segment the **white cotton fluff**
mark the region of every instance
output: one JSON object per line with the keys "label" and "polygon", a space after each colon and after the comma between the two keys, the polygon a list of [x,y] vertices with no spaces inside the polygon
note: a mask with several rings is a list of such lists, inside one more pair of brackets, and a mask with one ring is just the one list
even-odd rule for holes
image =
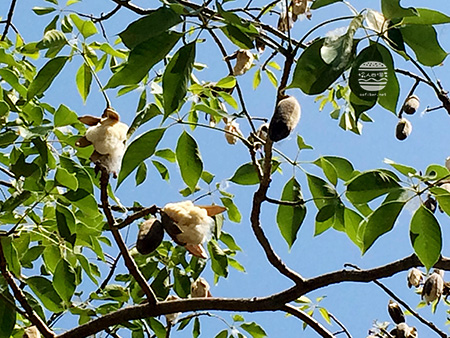
{"label": "white cotton fluff", "polygon": [[253,63],[254,59],[254,57],[252,53],[248,50],[243,50],[243,49],[236,52],[236,63],[233,70],[233,75],[238,76],[238,75],[242,75],[248,71],[251,67]]}
{"label": "white cotton fluff", "polygon": [[106,155],[117,156],[124,153],[125,147],[125,143],[127,136],[128,127],[126,124],[110,118],[102,118],[99,124],[89,127],[84,136],[93,144],[95,150],[102,155]]}
{"label": "white cotton fluff", "polygon": [[169,203],[161,210],[175,222],[182,231],[182,233],[177,235],[177,240],[190,245],[197,245],[202,243],[211,235],[211,229],[214,224],[214,220],[210,217],[208,215],[206,210],[196,206],[195,207],[191,201],[182,201],[184,202]]}
{"label": "white cotton fluff", "polygon": [[418,269],[417,268],[413,268],[409,270],[407,279],[408,283],[408,287],[415,286],[413,287],[418,287],[420,284],[422,280],[423,276],[422,272]]}

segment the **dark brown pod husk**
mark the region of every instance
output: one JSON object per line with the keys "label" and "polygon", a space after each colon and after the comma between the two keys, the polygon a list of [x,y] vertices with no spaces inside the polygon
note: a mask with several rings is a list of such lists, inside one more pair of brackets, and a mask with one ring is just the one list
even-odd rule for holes
{"label": "dark brown pod husk", "polygon": [[162,212],[161,213],[161,219],[162,225],[164,229],[174,241],[176,244],[183,246],[187,244],[185,243],[184,243],[178,240],[177,237],[180,234],[184,232],[179,228],[179,227],[166,213]]}
{"label": "dark brown pod husk", "polygon": [[420,102],[419,98],[415,95],[411,95],[406,99],[404,104],[403,107],[403,111],[407,114],[413,115],[418,109],[420,104]]}
{"label": "dark brown pod husk", "polygon": [[94,126],[101,122],[101,118],[89,115],[85,115],[85,116],[78,117],[78,120],[84,124],[88,125],[89,126]]}
{"label": "dark brown pod husk", "polygon": [[427,200],[424,202],[424,206],[428,209],[434,214],[437,207],[437,202],[433,197],[429,196],[428,196]]}
{"label": "dark brown pod husk", "polygon": [[406,322],[405,321],[405,317],[404,314],[399,305],[399,304],[391,300],[389,300],[388,308],[388,312],[393,321],[397,324]]}
{"label": "dark brown pod husk", "polygon": [[136,244],[136,247],[139,253],[146,255],[152,253],[161,243],[163,239],[164,231],[162,224],[157,218],[152,218],[142,223],[140,227]]}
{"label": "dark brown pod husk", "polygon": [[401,119],[400,119],[396,127],[396,138],[399,140],[404,140],[410,135],[412,130],[412,126],[410,122],[407,119],[403,118]]}
{"label": "dark brown pod husk", "polygon": [[86,147],[92,144],[92,142],[91,142],[84,136],[82,137],[81,137],[77,140],[75,144],[78,147],[82,147],[80,148]]}

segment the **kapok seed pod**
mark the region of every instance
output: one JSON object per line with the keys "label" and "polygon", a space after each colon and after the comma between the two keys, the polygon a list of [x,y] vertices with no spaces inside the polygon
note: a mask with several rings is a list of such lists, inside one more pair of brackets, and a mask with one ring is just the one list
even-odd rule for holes
{"label": "kapok seed pod", "polygon": [[278,102],[277,106],[271,120],[269,124],[268,133],[269,138],[274,142],[279,141],[289,136],[289,135],[297,125],[299,121],[301,114],[301,109],[300,105],[295,97],[291,96],[287,96]]}
{"label": "kapok seed pod", "polygon": [[141,224],[138,235],[136,246],[138,252],[144,255],[149,254],[155,250],[161,243],[163,239],[164,232],[162,224],[157,218],[152,218],[148,220]]}
{"label": "kapok seed pod", "polygon": [[410,114],[411,115],[415,113],[419,107],[420,103],[420,102],[419,98],[415,95],[411,95],[406,99],[404,104],[403,106],[403,110],[406,114]]}
{"label": "kapok seed pod", "polygon": [[428,209],[433,213],[434,213],[437,207],[437,201],[432,197],[430,195],[424,203],[424,206]]}
{"label": "kapok seed pod", "polygon": [[412,130],[412,126],[410,122],[407,119],[403,118],[401,119],[400,119],[396,127],[396,138],[399,140],[404,140],[410,135]]}
{"label": "kapok seed pod", "polygon": [[391,300],[389,300],[388,307],[388,312],[393,321],[397,324],[406,322],[405,321],[405,317],[404,314],[399,305],[399,304]]}
{"label": "kapok seed pod", "polygon": [[182,242],[177,239],[177,236],[183,233],[183,232],[180,228],[166,213],[162,212],[161,213],[161,221],[164,229],[169,235],[177,244],[183,246],[187,244],[183,242]]}

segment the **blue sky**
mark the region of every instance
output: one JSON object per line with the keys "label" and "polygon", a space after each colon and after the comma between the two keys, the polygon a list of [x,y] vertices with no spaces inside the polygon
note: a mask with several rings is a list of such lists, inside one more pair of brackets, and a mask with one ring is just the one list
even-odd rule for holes
{"label": "blue sky", "polygon": [[[323,155],[346,156],[359,171],[388,166],[382,162],[386,158],[424,170],[431,163],[444,164],[445,158],[450,155],[450,134],[446,127],[449,117],[443,109],[424,115],[420,113],[428,106],[437,106],[439,102],[430,88],[420,85],[416,92],[421,100],[420,111],[410,118],[413,125],[412,135],[402,142],[395,140],[396,116],[377,105],[369,113],[375,123],[365,123],[362,136],[338,128],[337,121],[330,119],[331,105],[321,111],[313,96],[306,96],[298,89],[289,90],[289,94],[294,95],[302,106],[301,121],[292,136],[277,144],[277,148],[293,159],[297,155],[296,133],[315,149],[301,151],[299,158],[305,171],[320,175],[316,167],[307,163]],[[251,161],[246,149],[242,144],[228,145],[220,132],[197,128],[193,133],[199,145],[205,169],[216,175],[216,179],[227,191],[236,195],[235,202],[243,215],[241,224],[225,221],[224,230],[232,234],[244,251],[235,257],[247,268],[245,274],[230,269],[229,278],[212,287],[212,295],[220,297],[245,297],[264,296],[281,291],[291,286],[291,282],[279,274],[266,260],[250,229],[249,216],[252,195],[256,186],[246,187],[238,186],[227,181],[239,165]],[[399,219],[393,231],[379,239],[363,258],[358,248],[342,233],[330,230],[314,238],[314,220],[316,208],[308,204],[308,213],[293,247],[290,252],[276,225],[276,208],[266,203],[262,215],[262,225],[274,248],[290,267],[307,277],[341,269],[345,263],[352,263],[364,268],[372,268],[412,254],[408,231],[410,217],[418,204],[412,201]],[[311,298],[327,295],[321,304],[345,324],[354,337],[365,337],[374,320],[390,321],[387,311],[388,296],[374,284],[346,283],[315,291],[307,296]],[[154,204],[159,206],[182,199],[178,191],[185,187],[174,164],[168,164],[171,177],[170,184],[162,180],[150,164],[147,180],[140,187],[134,187],[134,179],[132,174],[116,192],[124,205],[131,205],[135,200],[147,206]],[[52,87],[46,92],[45,101],[55,106],[65,104],[80,115],[89,114],[98,115],[104,110],[104,101],[95,84],[85,105],[82,101],[75,86],[75,75],[82,58],[75,58],[58,77]],[[251,115],[270,118],[275,104],[276,90],[265,76],[256,91],[252,89],[253,74],[260,64],[256,62],[254,67],[238,80],[244,92],[247,107]],[[243,314],[247,321],[255,321],[262,325],[270,337],[313,337],[317,335],[310,330],[302,331],[300,321],[280,313]],[[42,37],[43,28],[53,16],[39,17],[29,10],[34,6],[48,6],[45,1],[18,1],[13,21],[27,42],[36,41]],[[229,73],[219,51],[211,42],[210,36],[205,35],[206,41],[198,45],[197,62],[208,64],[206,70],[194,72],[199,80],[216,81]],[[298,39],[313,26],[332,17],[351,14],[344,4],[335,4],[313,12],[312,21],[304,20],[296,23],[291,34]],[[116,98],[114,90],[108,90],[113,107],[120,113],[123,121],[129,124],[134,119],[138,94],[133,92]],[[414,308],[420,298],[406,287],[406,272],[382,281]],[[114,42],[116,35],[138,16],[123,8],[118,14],[104,23],[110,42]],[[112,0],[83,1],[73,7],[76,11],[97,16],[114,8]],[[282,175],[275,175],[268,195],[277,199],[285,182],[292,176],[293,168],[284,163]],[[420,309],[419,313],[446,331],[445,316],[446,307],[441,303],[433,316],[429,307]],[[202,337],[211,337],[226,327],[217,319],[203,317],[202,322]],[[189,127],[178,125],[168,130],[159,148],[174,148],[179,134],[184,129],[190,131]],[[450,83],[447,79],[448,64],[427,70],[432,78],[441,78],[444,88],[450,88]],[[441,46],[450,51],[449,26],[437,26]],[[448,218],[442,214],[437,214],[443,230],[444,244],[443,255],[449,255],[445,239],[448,235]],[[401,88],[400,101],[405,97],[414,81],[399,75]],[[323,36],[326,32],[346,25],[349,21],[341,21],[318,30],[312,37]],[[364,6],[379,10],[379,1],[352,1],[353,5],[359,10]],[[306,198],[310,197],[304,174],[297,168],[296,175]],[[448,8],[443,1],[430,1],[427,6],[450,15]],[[422,337],[432,336],[429,330],[410,317],[408,323],[417,327]],[[416,72],[412,65],[395,55],[395,66]],[[158,127],[160,121],[155,119],[138,130],[134,137],[149,129]],[[137,225],[132,224],[127,243],[131,247],[136,239]],[[5,17],[10,1],[1,1],[0,14]],[[402,1],[403,6],[422,6],[421,1]],[[101,72],[101,81],[105,84],[110,76],[109,71]],[[243,120],[240,127],[246,136],[251,131]],[[174,332],[173,337],[189,337],[190,329],[183,333]],[[219,203],[219,196],[202,200],[202,205],[212,201]],[[212,274],[207,267],[204,276],[212,284]],[[226,43],[226,49],[230,55],[236,48]],[[276,25],[277,16],[273,15],[269,20],[272,25]],[[267,50],[260,58],[263,62],[271,52]],[[231,322],[229,313],[218,314]],[[254,1],[255,6],[265,5],[265,1]],[[236,1],[228,4],[229,8],[239,6]],[[144,7],[150,5],[145,1],[138,1]],[[277,56],[276,61],[282,66],[283,60]],[[157,65],[154,71],[160,71],[163,65]],[[335,325],[329,329],[334,332],[339,328]],[[60,321],[61,326],[74,323]],[[228,106],[228,112],[233,113],[232,108]],[[160,6],[152,1],[151,6]],[[278,79],[282,72],[276,72]]]}

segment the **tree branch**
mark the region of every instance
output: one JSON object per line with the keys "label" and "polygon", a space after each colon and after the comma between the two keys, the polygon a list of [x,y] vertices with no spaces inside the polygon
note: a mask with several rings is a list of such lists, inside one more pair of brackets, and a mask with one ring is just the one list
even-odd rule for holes
{"label": "tree branch", "polygon": [[317,321],[314,318],[303,311],[291,305],[287,304],[283,306],[282,310],[298,318],[307,324],[321,336],[325,338],[334,338],[336,337],[321,324]]}
{"label": "tree branch", "polygon": [[15,282],[11,274],[7,269],[7,263],[5,258],[2,244],[0,239],[0,270],[5,280],[13,292],[14,296],[24,309],[29,320],[35,325],[45,338],[50,338],[55,337],[55,333],[47,327],[47,326],[42,320],[35,312],[26,299],[26,296]]}
{"label": "tree branch", "polygon": [[116,222],[112,213],[108,200],[108,194],[109,174],[105,170],[101,170],[100,184],[101,192],[101,198],[102,206],[108,222],[110,229],[124,259],[126,267],[127,267],[130,273],[135,279],[147,297],[150,304],[153,305],[157,303],[157,298],[139,270],[137,266],[132,258],[129,253],[125,243],[121,235],[119,230],[116,226]]}

